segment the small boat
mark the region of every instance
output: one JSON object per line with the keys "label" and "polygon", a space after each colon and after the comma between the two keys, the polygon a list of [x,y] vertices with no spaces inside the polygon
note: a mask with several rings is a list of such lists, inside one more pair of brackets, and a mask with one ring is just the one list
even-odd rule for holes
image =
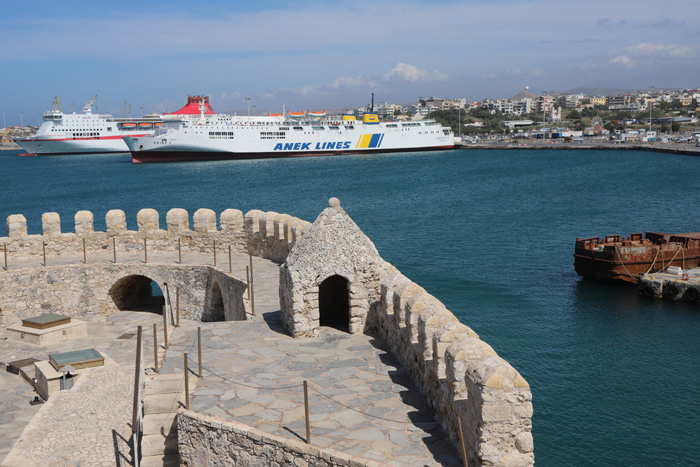
{"label": "small boat", "polygon": [[308,111],[307,109],[307,116],[310,118],[322,118],[326,116],[326,113],[324,108],[322,111]]}
{"label": "small boat", "polygon": [[287,116],[290,118],[295,119],[301,119],[305,117],[305,112],[301,111],[303,112],[287,112]]}
{"label": "small boat", "polygon": [[143,122],[138,124],[139,127],[149,127],[149,128],[153,126],[153,123],[151,122]]}
{"label": "small boat", "polygon": [[136,123],[123,123],[120,125],[124,128],[134,128],[136,127]]}
{"label": "small boat", "polygon": [[606,281],[622,281],[637,284],[641,275],[653,272],[664,272],[672,265],[684,269],[698,267],[700,263],[700,232],[677,234],[646,232],[645,238],[641,233],[635,233],[626,238],[619,235],[609,235],[604,237],[576,238],[574,264],[576,272],[583,277]]}
{"label": "small boat", "polygon": [[277,117],[282,117],[283,115],[283,113],[268,113],[268,116]]}

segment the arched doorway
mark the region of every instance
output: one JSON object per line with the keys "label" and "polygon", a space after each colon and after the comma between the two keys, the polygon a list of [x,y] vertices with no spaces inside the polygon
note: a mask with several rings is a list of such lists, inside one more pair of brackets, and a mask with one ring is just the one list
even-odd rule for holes
{"label": "arched doorway", "polygon": [[146,276],[138,275],[130,275],[120,279],[109,289],[109,295],[119,310],[143,311],[161,314],[165,301],[162,291],[156,282]]}
{"label": "arched doorway", "polygon": [[338,275],[333,275],[324,280],[319,287],[319,300],[320,326],[326,326],[335,328],[342,331],[349,332],[349,320],[350,322],[348,279]]}
{"label": "arched doorway", "polygon": [[225,321],[225,311],[222,293],[218,282],[214,281],[212,285],[211,295],[209,307],[204,312],[202,316],[202,321],[206,322]]}

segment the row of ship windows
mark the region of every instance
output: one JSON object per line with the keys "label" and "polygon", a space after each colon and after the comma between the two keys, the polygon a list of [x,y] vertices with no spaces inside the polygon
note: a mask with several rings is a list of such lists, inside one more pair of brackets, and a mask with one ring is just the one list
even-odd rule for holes
{"label": "row of ship windows", "polygon": [[209,139],[233,139],[234,137],[234,133],[232,132],[209,132]]}
{"label": "row of ship windows", "polygon": [[286,133],[282,131],[278,132],[260,132],[260,139],[264,140],[267,139],[285,139],[286,137]]}

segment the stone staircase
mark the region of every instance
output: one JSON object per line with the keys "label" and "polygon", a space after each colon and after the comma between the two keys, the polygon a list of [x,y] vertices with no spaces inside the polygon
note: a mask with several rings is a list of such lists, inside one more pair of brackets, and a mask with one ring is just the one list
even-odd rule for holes
{"label": "stone staircase", "polygon": [[[141,442],[141,460],[140,465],[145,467],[162,466],[179,466],[177,430],[177,424],[175,419],[178,408],[185,406],[185,393],[184,376],[180,374],[153,374],[146,377],[144,399],[143,436]],[[196,383],[196,377],[190,376],[189,380],[191,393]]]}

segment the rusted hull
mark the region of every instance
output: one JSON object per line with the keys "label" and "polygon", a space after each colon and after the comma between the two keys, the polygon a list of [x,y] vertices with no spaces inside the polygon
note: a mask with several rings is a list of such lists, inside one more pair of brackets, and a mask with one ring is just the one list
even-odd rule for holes
{"label": "rusted hull", "polygon": [[577,239],[574,256],[574,266],[577,273],[581,276],[604,281],[623,281],[636,284],[641,274],[664,270],[671,266],[677,266],[685,269],[700,266],[700,233],[678,234],[677,235],[647,232],[646,238],[642,238],[642,234],[634,234],[626,238],[615,235],[606,237],[602,240],[598,237],[583,239]]}

